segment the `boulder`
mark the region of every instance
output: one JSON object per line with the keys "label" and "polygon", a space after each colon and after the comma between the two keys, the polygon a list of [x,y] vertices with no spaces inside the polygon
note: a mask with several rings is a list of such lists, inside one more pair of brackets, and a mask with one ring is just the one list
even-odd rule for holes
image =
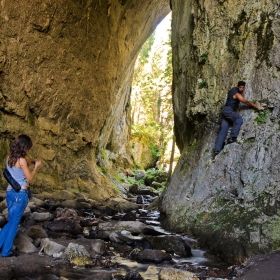
{"label": "boulder", "polygon": [[78,266],[84,266],[84,265],[92,263],[89,252],[87,251],[83,245],[80,245],[70,242],[68,246],[65,251],[67,258],[70,262]]}
{"label": "boulder", "polygon": [[179,255],[181,257],[188,257],[192,256],[191,249],[187,243],[185,242],[183,238],[179,236],[169,235],[162,235],[160,236],[155,236],[150,238],[149,240],[154,249],[164,250],[168,253]]}
{"label": "boulder", "polygon": [[49,238],[46,238],[41,240],[41,246],[43,249],[44,253],[48,255],[49,256],[61,256],[64,252],[66,247],[62,245],[50,240]]}
{"label": "boulder", "polygon": [[32,203],[37,207],[43,207],[45,206],[45,202],[42,200],[38,198],[37,198],[33,195],[31,199],[30,199],[28,204],[31,203]]}
{"label": "boulder", "polygon": [[129,271],[123,278],[123,280],[144,280],[144,278],[136,271]]}
{"label": "boulder", "polygon": [[138,180],[142,179],[145,175],[147,173],[143,170],[137,170],[135,173],[135,179]]}
{"label": "boulder", "polygon": [[37,249],[33,243],[33,239],[29,237],[26,233],[20,232],[18,232],[15,239],[14,240],[14,244],[18,250],[19,252],[26,253],[32,253],[37,251]]}
{"label": "boulder", "polygon": [[103,239],[108,238],[111,233],[115,233],[120,232],[124,230],[126,230],[135,235],[136,234],[144,233],[146,229],[147,230],[153,230],[153,228],[138,221],[111,221],[109,222],[100,223],[97,227],[97,238]]}
{"label": "boulder", "polygon": [[146,249],[142,251],[135,256],[133,258],[137,260],[139,262],[149,262],[160,263],[164,261],[169,261],[172,259],[170,255],[167,253],[163,252],[159,250]]}
{"label": "boulder", "polygon": [[61,218],[63,219],[57,219],[52,222],[49,224],[47,226],[48,229],[55,232],[67,232],[71,234],[77,234],[82,232],[82,230],[83,230],[78,221],[73,220],[65,218],[66,219]]}
{"label": "boulder", "polygon": [[184,271],[172,268],[164,268],[160,271],[158,280],[199,280],[199,278],[193,273],[188,271]]}
{"label": "boulder", "polygon": [[48,212],[40,213],[36,212],[32,212],[34,213],[31,213],[31,216],[34,221],[39,222],[49,221],[53,219],[54,217],[54,215]]}
{"label": "boulder", "polygon": [[91,241],[91,247],[94,252],[100,255],[101,255],[105,254],[106,250],[106,243],[102,240],[99,239],[95,239]]}
{"label": "boulder", "polygon": [[153,188],[149,187],[141,187],[137,184],[134,184],[129,187],[129,192],[135,195],[147,195],[158,196],[158,192],[156,192]]}
{"label": "boulder", "polygon": [[33,225],[35,226],[32,226],[25,231],[26,234],[34,240],[34,239],[41,238],[46,238],[48,237],[47,233],[42,227],[38,225]]}

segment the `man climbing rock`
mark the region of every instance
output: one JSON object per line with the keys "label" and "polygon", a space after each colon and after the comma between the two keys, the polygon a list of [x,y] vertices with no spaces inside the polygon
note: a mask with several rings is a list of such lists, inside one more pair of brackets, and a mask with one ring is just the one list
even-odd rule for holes
{"label": "man climbing rock", "polygon": [[226,102],[225,106],[222,111],[222,120],[219,134],[218,135],[215,146],[214,153],[215,156],[222,150],[228,131],[230,123],[232,125],[232,129],[229,137],[226,143],[230,144],[236,142],[240,129],[243,123],[243,119],[236,111],[238,107],[240,102],[259,110],[263,110],[263,108],[257,105],[252,102],[245,99],[242,95],[243,91],[244,93],[246,83],[243,81],[239,81],[237,87],[232,88],[228,93]]}

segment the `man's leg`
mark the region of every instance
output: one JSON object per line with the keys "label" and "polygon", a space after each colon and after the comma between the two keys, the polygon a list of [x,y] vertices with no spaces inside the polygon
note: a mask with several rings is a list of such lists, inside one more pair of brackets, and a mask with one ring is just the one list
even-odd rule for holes
{"label": "man's leg", "polygon": [[235,112],[233,112],[232,115],[234,115],[232,119],[233,124],[232,129],[230,134],[230,138],[233,139],[238,137],[240,129],[243,123],[243,120],[241,116]]}
{"label": "man's leg", "polygon": [[215,152],[219,153],[222,150],[224,142],[226,138],[228,132],[229,126],[229,122],[230,121],[226,120],[223,116],[221,124],[220,131],[217,138],[215,148]]}

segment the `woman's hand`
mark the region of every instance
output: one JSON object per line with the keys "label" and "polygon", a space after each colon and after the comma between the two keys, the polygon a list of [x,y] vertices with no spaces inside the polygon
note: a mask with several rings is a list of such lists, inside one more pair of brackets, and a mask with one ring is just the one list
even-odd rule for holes
{"label": "woman's hand", "polygon": [[37,170],[41,165],[41,160],[36,160],[34,164],[34,166]]}

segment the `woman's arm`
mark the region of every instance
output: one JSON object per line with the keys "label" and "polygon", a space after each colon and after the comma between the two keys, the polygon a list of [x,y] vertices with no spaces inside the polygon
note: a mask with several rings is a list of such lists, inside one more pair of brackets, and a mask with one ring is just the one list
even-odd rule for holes
{"label": "woman's arm", "polygon": [[31,172],[28,166],[28,164],[25,158],[20,158],[19,161],[20,166],[23,171],[24,174],[27,181],[28,182],[30,182],[34,177],[36,172],[41,165],[41,161],[36,160],[34,166],[34,168]]}

